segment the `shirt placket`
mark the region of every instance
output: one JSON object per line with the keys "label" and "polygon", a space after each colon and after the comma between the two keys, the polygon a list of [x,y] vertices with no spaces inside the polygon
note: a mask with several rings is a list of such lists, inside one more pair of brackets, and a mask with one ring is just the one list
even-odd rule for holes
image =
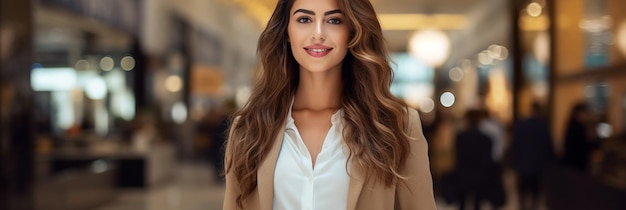
{"label": "shirt placket", "polygon": [[309,175],[308,179],[304,184],[302,196],[302,204],[301,209],[306,210],[313,210],[314,198],[314,179],[313,174]]}

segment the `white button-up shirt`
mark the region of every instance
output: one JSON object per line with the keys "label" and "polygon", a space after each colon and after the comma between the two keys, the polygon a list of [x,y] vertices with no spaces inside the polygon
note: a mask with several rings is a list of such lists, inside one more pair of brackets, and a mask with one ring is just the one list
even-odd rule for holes
{"label": "white button-up shirt", "polygon": [[289,112],[282,144],[275,169],[273,207],[274,210],[313,210],[346,209],[347,205],[349,182],[348,170],[350,165],[346,165],[348,156],[348,149],[343,140],[342,129],[343,131],[343,112],[341,109],[331,116],[331,121],[332,125],[325,138],[320,152],[313,168],[310,154],[300,135],[290,111]]}

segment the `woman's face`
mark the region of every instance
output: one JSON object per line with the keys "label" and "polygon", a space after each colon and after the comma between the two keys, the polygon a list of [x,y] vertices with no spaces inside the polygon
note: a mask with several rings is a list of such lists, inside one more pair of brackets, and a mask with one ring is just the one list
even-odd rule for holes
{"label": "woman's face", "polygon": [[348,25],[344,16],[337,4],[337,0],[296,0],[291,8],[288,29],[288,36],[292,52],[301,69],[313,72],[322,72],[334,69],[340,69],[343,60],[347,52],[347,46],[349,34],[349,30]]}

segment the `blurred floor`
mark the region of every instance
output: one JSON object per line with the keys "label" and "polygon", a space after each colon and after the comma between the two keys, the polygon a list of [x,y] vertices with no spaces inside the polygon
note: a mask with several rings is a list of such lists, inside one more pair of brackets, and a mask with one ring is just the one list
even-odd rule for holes
{"label": "blurred floor", "polygon": [[[222,208],[223,197],[224,193],[224,185],[214,182],[214,174],[208,164],[196,164],[179,164],[176,169],[174,178],[170,181],[158,187],[154,187],[146,190],[140,189],[122,189],[118,191],[117,198],[113,201],[93,210],[177,210],[181,209],[190,210],[218,210]],[[517,203],[518,201],[515,189],[515,179],[514,174],[510,171],[506,171],[504,177],[505,186],[507,194],[507,203],[501,210],[518,210]],[[451,210],[458,209],[456,205],[446,204],[437,198],[437,205],[439,210]],[[483,209],[490,209],[487,205],[483,205]]]}
{"label": "blurred floor", "polygon": [[224,193],[224,185],[214,182],[214,174],[208,164],[179,164],[174,172],[175,174],[172,180],[159,186],[145,190],[141,189],[122,189],[118,191],[117,197],[114,201],[93,210],[177,210],[181,209],[188,210],[205,210],[222,209],[222,205]]}
{"label": "blurred floor", "polygon": [[[518,194],[516,188],[516,178],[514,173],[510,170],[505,170],[503,175],[503,179],[506,195],[506,204],[498,210],[519,210],[519,206],[518,201],[519,203]],[[454,210],[458,209],[458,205],[447,204],[439,199],[435,199],[437,200],[437,206],[438,210]],[[481,209],[492,209],[491,206],[486,203],[481,204]],[[544,204],[543,200],[542,200],[538,210],[547,210]],[[472,204],[468,203],[468,209],[471,209]]]}

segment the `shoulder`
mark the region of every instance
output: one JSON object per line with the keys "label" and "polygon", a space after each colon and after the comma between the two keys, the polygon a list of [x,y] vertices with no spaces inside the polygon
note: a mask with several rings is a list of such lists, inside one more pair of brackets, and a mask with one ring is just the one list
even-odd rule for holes
{"label": "shoulder", "polygon": [[420,121],[419,114],[416,109],[410,108],[406,108],[407,110],[407,114],[406,114],[409,121],[409,125],[413,124]]}
{"label": "shoulder", "polygon": [[231,117],[233,118],[230,120],[230,125],[232,126],[236,124],[238,124],[236,123],[240,120],[241,116],[238,115],[238,116]]}
{"label": "shoulder", "polygon": [[226,125],[228,131],[228,135],[229,137],[231,136],[233,132],[236,127],[237,123],[239,122],[241,117],[239,116],[235,116],[227,120]]}
{"label": "shoulder", "polygon": [[421,120],[417,111],[417,110],[410,108],[406,108],[407,110],[405,119],[407,123],[406,124],[406,132],[409,136],[414,138],[420,136],[416,136],[417,134],[422,135],[421,137],[423,138]]}
{"label": "shoulder", "polygon": [[417,110],[411,108],[407,108],[406,118],[407,122],[405,125],[406,127],[405,131],[408,136],[411,149],[411,153],[427,153],[428,144],[423,133],[421,120],[419,114]]}
{"label": "shoulder", "polygon": [[436,209],[433,190],[432,179],[430,171],[428,152],[428,144],[422,132],[422,127],[420,118],[417,110],[411,108],[407,108],[406,115],[406,132],[409,137],[410,149],[406,161],[400,169],[400,173],[407,178],[402,182],[398,182],[398,187],[396,192],[397,200],[397,204],[400,209]]}
{"label": "shoulder", "polygon": [[237,125],[241,117],[239,116],[234,116],[232,119],[232,120],[228,126],[228,133],[226,146],[227,154],[228,152],[228,151],[232,150],[232,145],[235,138],[232,138]]}

